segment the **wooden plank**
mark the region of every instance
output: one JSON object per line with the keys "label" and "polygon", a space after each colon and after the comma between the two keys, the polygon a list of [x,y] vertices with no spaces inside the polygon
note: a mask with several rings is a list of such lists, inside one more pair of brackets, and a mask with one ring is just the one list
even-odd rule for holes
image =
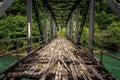
{"label": "wooden plank", "polygon": [[[38,80],[44,80],[50,78],[50,80],[76,80],[80,79],[87,80],[94,80],[94,78],[102,80],[107,79],[109,78],[107,77],[109,76],[111,80],[114,78],[110,76],[112,75],[105,76],[108,73],[107,70],[104,69],[102,65],[100,65],[95,59],[91,59],[94,58],[76,46],[71,43],[71,42],[64,38],[57,38],[47,45],[42,48],[38,50],[34,53],[31,55],[27,57],[19,63],[14,67],[12,67],[12,70],[8,72],[9,73],[5,76],[12,77],[21,77],[30,78],[34,78]],[[97,69],[97,67],[101,67],[101,70]]]}

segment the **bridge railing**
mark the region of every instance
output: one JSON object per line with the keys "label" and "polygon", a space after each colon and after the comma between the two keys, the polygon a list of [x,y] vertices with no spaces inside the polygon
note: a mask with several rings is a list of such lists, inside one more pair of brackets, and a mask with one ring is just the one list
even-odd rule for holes
{"label": "bridge railing", "polygon": [[[37,45],[40,46],[44,42],[40,39],[43,38],[43,36],[34,36],[34,37],[32,37],[32,42],[34,43],[32,45],[27,45],[27,39],[28,39],[28,37],[22,37],[22,38],[7,39],[7,40],[5,39],[5,40],[0,40],[0,43],[1,43],[1,47],[5,44],[6,44],[6,47],[8,47],[9,45],[14,44],[13,48],[9,50],[7,48],[6,51],[4,51],[2,52],[2,50],[1,50],[1,54],[0,57],[5,56],[12,53],[16,53],[17,57],[18,57],[19,54],[18,53],[19,53],[19,51],[23,50],[23,49],[27,49],[29,47]],[[25,42],[25,44],[22,43],[23,40]],[[4,44],[2,45],[2,43]],[[3,48],[5,48],[4,46]],[[8,51],[6,52],[6,51]],[[10,44],[9,44],[10,43]],[[33,47],[34,48],[34,47]],[[2,49],[2,48],[1,48]]]}
{"label": "bridge railing", "polygon": [[[94,55],[93,55],[100,63],[101,61],[101,65],[102,63],[106,69],[115,77],[119,80],[120,80],[120,73],[119,75],[120,68],[120,64],[119,66],[120,62],[120,51],[119,51],[120,49],[120,41],[114,41],[107,39],[94,38],[94,47],[89,46],[88,41],[90,39],[86,38],[85,38],[82,43],[81,41],[80,43],[83,49],[87,50],[88,52],[89,48],[92,48],[94,51]],[[118,47],[119,49],[119,50],[117,51],[109,51],[107,50],[105,45],[108,45],[109,47],[113,46],[111,47],[116,48]],[[84,40],[87,40],[86,43]],[[119,45],[116,47],[116,44]]]}
{"label": "bridge railing", "polygon": [[[43,37],[44,36],[36,36],[32,37],[32,45],[28,45],[27,42],[28,37],[24,37],[11,39],[0,40],[0,52],[3,52],[1,53],[0,54],[0,62],[1,60],[0,65],[0,71],[2,71],[12,64],[13,63],[17,61],[18,60],[19,60],[27,55],[27,51],[28,47],[32,47],[32,49],[33,51],[37,49],[43,45],[44,44]],[[14,45],[12,49],[8,49],[9,46],[13,44]],[[6,51],[3,51],[5,47],[7,48],[4,50]],[[7,46],[4,47],[5,44]],[[21,43],[26,42],[23,44]],[[50,41],[50,39],[47,40]],[[2,47],[3,46],[3,49]]]}
{"label": "bridge railing", "polygon": [[[90,49],[88,48],[93,48],[95,52],[96,51],[100,51],[101,52],[102,50],[103,53],[107,53],[107,50],[106,45],[108,47],[112,46],[111,47],[109,50],[110,50],[111,49],[112,53],[113,51],[112,50],[111,48],[115,48],[120,48],[120,44],[119,46],[120,42],[120,41],[115,41],[108,39],[98,38],[94,38],[93,42],[94,40],[94,47],[89,46],[89,38],[84,38],[83,40],[82,38],[80,42],[79,42],[83,48],[87,51]],[[108,51],[108,52],[109,53],[111,51]],[[120,49],[118,49],[119,52]],[[117,47],[116,46],[117,44]],[[116,50],[116,51],[117,51],[118,50]]]}

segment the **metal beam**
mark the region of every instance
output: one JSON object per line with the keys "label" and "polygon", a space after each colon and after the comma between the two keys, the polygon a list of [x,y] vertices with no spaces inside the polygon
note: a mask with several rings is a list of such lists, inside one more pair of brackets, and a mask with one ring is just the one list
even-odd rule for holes
{"label": "metal beam", "polygon": [[86,0],[86,2],[83,10],[85,11],[82,13],[82,17],[80,26],[79,35],[79,39],[80,39],[82,34],[85,22],[88,10],[89,6],[89,4],[90,0]]}
{"label": "metal beam", "polygon": [[73,35],[73,19],[74,21],[73,16],[72,14],[71,19],[71,40],[73,37],[72,38]]}
{"label": "metal beam", "polygon": [[52,10],[71,10],[71,8],[52,8]]}
{"label": "metal beam", "polygon": [[70,6],[61,8],[53,6],[52,5],[51,9],[58,10],[71,10],[73,8]]}
{"label": "metal beam", "polygon": [[[64,14],[62,13],[60,14],[60,13],[55,14],[54,16],[56,16],[56,17],[65,16],[66,17],[68,14]],[[62,15],[61,15],[62,14]]]}
{"label": "metal beam", "polygon": [[55,23],[55,36],[54,37],[58,36],[57,35],[57,30],[58,26],[57,28]]}
{"label": "metal beam", "polygon": [[90,0],[90,19],[89,32],[89,47],[90,45],[89,52],[92,56],[93,54],[93,49],[92,46],[93,48],[93,43],[94,39],[93,41],[94,37],[94,18],[95,4],[95,0]]}
{"label": "metal beam", "polygon": [[81,0],[77,0],[73,7],[72,8],[69,14],[67,19],[66,24],[67,25],[69,19],[75,9],[80,3]]}
{"label": "metal beam", "polygon": [[77,1],[75,0],[45,0],[48,1]]}
{"label": "metal beam", "polygon": [[[68,39],[68,25],[67,23],[66,30],[66,36]],[[69,22],[68,21],[68,23],[69,23]]]}
{"label": "metal beam", "polygon": [[55,29],[56,25],[55,20],[53,23],[53,39],[55,36],[55,31],[56,27]]}
{"label": "metal beam", "polygon": [[67,26],[68,28],[67,27],[68,30],[68,34],[67,32],[68,36],[69,39],[70,35],[70,18]]}
{"label": "metal beam", "polygon": [[39,11],[39,5],[38,0],[32,0],[33,4],[33,8],[34,8],[35,15],[37,22],[40,35],[41,36],[42,35],[43,37],[43,30],[41,26],[40,16]]}
{"label": "metal beam", "polygon": [[43,4],[46,4],[47,7],[52,14],[52,16],[55,21],[56,26],[58,26],[56,19],[52,10],[51,7],[46,0],[42,0]]}
{"label": "metal beam", "polygon": [[46,39],[47,36],[46,25],[46,4],[44,4],[44,33],[43,31],[44,39],[44,43],[48,42],[47,41],[47,37]]}
{"label": "metal beam", "polygon": [[28,48],[27,52],[30,53],[32,50],[32,46],[31,48],[32,42],[32,0],[26,0],[27,4],[27,26],[28,38],[27,42],[28,46]]}
{"label": "metal beam", "polygon": [[0,3],[0,16],[2,16],[2,15],[8,8],[13,2],[15,0],[5,0],[1,2]]}
{"label": "metal beam", "polygon": [[52,30],[53,32],[52,27],[52,14],[51,11],[49,16],[50,20],[49,24],[50,30],[50,38],[52,38],[52,33],[53,35]]}
{"label": "metal beam", "polygon": [[45,0],[48,2],[53,3],[57,2],[62,3],[73,3],[77,0],[70,1],[72,0],[62,0],[64,1],[60,0],[54,0],[56,1],[51,0],[53,1],[49,0]]}
{"label": "metal beam", "polygon": [[[117,0],[107,0],[108,3],[112,10],[116,13],[119,18],[120,18],[120,4],[119,6],[120,3],[117,2]],[[118,0],[118,1],[119,1],[120,0]]]}
{"label": "metal beam", "polygon": [[71,24],[71,17],[69,21],[70,25],[70,29],[69,34],[69,40],[71,37],[71,27],[72,29]]}
{"label": "metal beam", "polygon": [[79,16],[79,7],[78,9],[79,6],[77,4],[76,11],[76,24],[75,37],[75,42],[77,45],[79,37],[78,31],[78,27],[79,21],[78,22]]}

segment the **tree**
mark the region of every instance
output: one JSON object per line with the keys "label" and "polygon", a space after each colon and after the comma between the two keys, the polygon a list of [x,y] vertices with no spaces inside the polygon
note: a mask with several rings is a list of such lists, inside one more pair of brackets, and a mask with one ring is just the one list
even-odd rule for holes
{"label": "tree", "polygon": [[0,21],[0,39],[7,38],[12,38],[25,37],[26,35],[26,17],[18,15],[14,16],[15,15],[11,15],[6,18],[1,20]]}
{"label": "tree", "polygon": [[117,40],[120,40],[120,33],[119,35],[120,31],[120,22],[114,22],[110,24],[107,28],[107,32],[114,36]]}

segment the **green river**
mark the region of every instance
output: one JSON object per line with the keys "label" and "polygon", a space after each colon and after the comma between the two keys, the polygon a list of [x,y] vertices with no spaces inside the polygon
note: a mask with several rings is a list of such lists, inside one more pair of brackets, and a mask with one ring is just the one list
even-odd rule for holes
{"label": "green river", "polygon": [[[106,69],[118,80],[120,80],[120,61],[117,60],[112,58],[112,57],[109,56],[104,54],[103,57],[103,64]],[[120,58],[120,53],[110,53],[113,55]],[[93,55],[98,59],[100,59],[100,54],[96,53],[96,54]]]}

